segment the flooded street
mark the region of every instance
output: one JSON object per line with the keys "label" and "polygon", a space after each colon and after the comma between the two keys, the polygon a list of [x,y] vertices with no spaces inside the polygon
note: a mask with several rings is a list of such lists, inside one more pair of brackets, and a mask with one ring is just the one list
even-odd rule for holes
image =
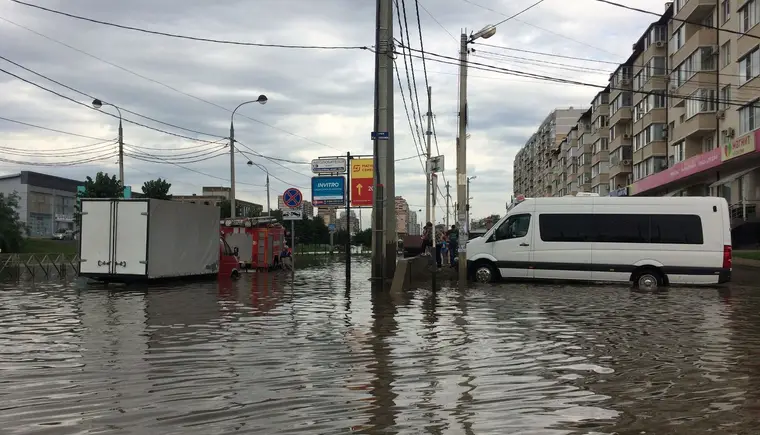
{"label": "flooded street", "polygon": [[108,290],[79,283],[0,284],[0,434],[229,434],[338,434],[345,433],[398,434],[532,434],[609,433],[634,434],[755,433],[760,394],[760,295],[751,285],[735,284],[730,290],[674,288],[663,294],[636,294],[626,287],[534,285],[516,284],[430,291],[421,288],[402,298],[371,294],[367,281],[370,266],[363,259],[354,265],[351,292],[346,292],[343,264],[332,262],[298,271],[293,281],[289,276],[252,275],[230,284],[206,283],[181,286]]}

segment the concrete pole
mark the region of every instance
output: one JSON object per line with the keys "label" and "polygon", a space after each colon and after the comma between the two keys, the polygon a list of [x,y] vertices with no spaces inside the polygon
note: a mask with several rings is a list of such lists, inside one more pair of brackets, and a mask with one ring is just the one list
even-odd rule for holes
{"label": "concrete pole", "polygon": [[450,227],[449,223],[450,207],[450,184],[447,180],[446,187],[446,219],[445,219],[447,231]]}
{"label": "concrete pole", "polygon": [[121,183],[122,189],[122,198],[124,195],[125,182],[124,177],[124,148],[123,131],[121,115],[119,112],[120,116],[118,130],[118,137],[119,171],[119,179]]}
{"label": "concrete pole", "polygon": [[460,288],[467,285],[467,274],[466,247],[468,240],[468,236],[466,228],[467,215],[466,204],[468,203],[467,196],[466,130],[467,122],[467,52],[468,36],[464,32],[461,34],[460,49],[459,95],[459,108],[457,154],[457,218],[460,235],[459,240],[458,264]]}
{"label": "concrete pole", "polygon": [[[233,219],[236,218],[236,205],[235,182],[235,150],[234,127],[233,122],[231,119],[229,136],[230,160],[230,180],[231,184],[230,189],[230,195],[229,200],[231,209],[231,213],[230,217]],[[234,118],[234,111],[233,116]]]}
{"label": "concrete pole", "polygon": [[266,186],[267,190],[267,217],[271,217],[270,193],[270,183],[269,174],[267,170]]}
{"label": "concrete pole", "polygon": [[[431,88],[429,86],[427,90],[428,96],[428,110],[426,115],[427,117],[426,144],[426,163],[425,167],[426,173],[426,213],[425,221],[430,223],[431,217],[431,173],[429,172],[428,165],[431,158],[432,115]],[[436,195],[434,191],[432,195]]]}
{"label": "concrete pole", "polygon": [[[372,280],[391,279],[395,272],[397,243],[395,213],[395,166],[393,111],[393,55],[392,51],[393,41],[393,9],[391,0],[377,0],[376,34],[375,78],[374,131],[376,135],[373,148],[374,164],[373,213],[372,224],[373,248],[372,257]],[[382,140],[379,136],[387,134]]]}

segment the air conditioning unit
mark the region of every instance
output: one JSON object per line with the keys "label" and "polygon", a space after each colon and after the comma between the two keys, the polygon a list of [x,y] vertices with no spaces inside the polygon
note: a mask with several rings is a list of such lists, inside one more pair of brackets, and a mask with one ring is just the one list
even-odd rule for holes
{"label": "air conditioning unit", "polygon": [[663,130],[661,136],[662,139],[667,139],[668,137],[668,132],[665,130]]}
{"label": "air conditioning unit", "polygon": [[716,113],[716,118],[719,119],[725,119],[725,111],[723,110],[718,110]]}
{"label": "air conditioning unit", "polygon": [[729,137],[734,137],[735,135],[735,129],[733,128],[728,128],[726,131],[726,136]]}
{"label": "air conditioning unit", "polygon": [[625,139],[630,139],[631,137],[631,135],[629,134],[624,134],[623,137]]}
{"label": "air conditioning unit", "polygon": [[720,48],[718,45],[714,45],[710,47],[711,49],[711,54],[714,55],[718,55],[719,53]]}
{"label": "air conditioning unit", "polygon": [[632,45],[632,49],[634,52],[637,48],[637,44],[635,43],[633,44]]}
{"label": "air conditioning unit", "polygon": [[623,86],[629,86],[630,84],[630,80],[628,79],[622,79],[620,83]]}
{"label": "air conditioning unit", "polygon": [[654,45],[658,48],[664,48],[665,46],[665,42],[663,41],[656,41]]}
{"label": "air conditioning unit", "polygon": [[672,86],[671,84],[669,88],[670,90],[671,91],[676,91],[678,88],[678,86],[674,85],[673,83]]}
{"label": "air conditioning unit", "polygon": [[632,164],[631,160],[623,160],[622,163],[622,165],[627,166]]}

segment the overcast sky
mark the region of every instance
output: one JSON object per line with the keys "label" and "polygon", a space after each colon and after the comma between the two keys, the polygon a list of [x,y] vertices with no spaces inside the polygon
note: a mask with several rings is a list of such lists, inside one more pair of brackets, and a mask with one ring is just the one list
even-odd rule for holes
{"label": "overcast sky", "polygon": [[[144,181],[162,176],[172,183],[172,194],[199,193],[203,185],[229,185],[229,154],[225,152],[223,138],[229,135],[230,109],[263,93],[270,102],[244,106],[234,120],[242,151],[281,180],[271,179],[272,203],[287,187],[298,186],[310,197],[310,159],[344,153],[369,154],[372,150],[374,55],[367,50],[306,50],[250,47],[181,40],[90,23],[0,0],[0,55],[59,82],[130,111],[176,126],[161,124],[124,111],[124,118],[180,135],[216,143],[192,141],[125,122],[124,133],[127,149],[125,181],[137,191]],[[375,0],[129,0],[27,0],[31,3],[99,20],[165,32],[209,38],[275,44],[370,46],[374,45]],[[573,60],[478,45],[472,61],[544,75],[605,85],[608,73],[629,56],[632,45],[655,17],[587,0],[547,0],[518,18],[499,25],[495,37],[483,42],[506,47],[602,61]],[[554,107],[587,106],[598,90],[471,69],[469,83],[468,175],[479,177],[471,183],[472,211],[474,218],[502,212],[512,192],[512,158],[543,119]],[[61,134],[0,120],[0,174],[29,169],[79,179],[101,170],[118,174],[114,144],[93,144],[117,137],[117,120],[0,73],[0,117],[83,135],[90,139]],[[456,58],[460,28],[478,29],[528,7],[535,0],[422,0],[420,13],[425,51]],[[452,201],[456,201],[455,178],[456,156],[457,66],[433,61],[430,56],[426,65],[432,96],[438,145],[446,160],[445,178],[452,183]],[[415,157],[396,163],[396,193],[407,198],[413,211],[424,208],[424,178],[420,160]],[[236,161],[238,198],[265,204],[264,173],[238,154]],[[395,90],[396,159],[417,156],[398,86]],[[88,105],[90,99],[0,59],[0,68]],[[419,47],[414,0],[405,0],[412,46]],[[420,104],[424,113],[426,102],[422,61],[413,60]],[[620,0],[658,13],[665,7],[661,0]],[[403,57],[396,59],[406,89]],[[106,159],[72,166],[59,166],[102,157]],[[272,161],[255,155],[249,149],[268,157],[297,162]],[[51,165],[19,165],[6,160]],[[115,114],[113,108],[105,107],[100,111]],[[157,163],[140,161],[134,154]]]}

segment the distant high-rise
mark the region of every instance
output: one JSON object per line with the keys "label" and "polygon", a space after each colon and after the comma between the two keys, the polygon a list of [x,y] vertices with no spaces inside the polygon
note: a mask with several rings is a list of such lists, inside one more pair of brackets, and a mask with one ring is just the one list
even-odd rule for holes
{"label": "distant high-rise", "polygon": [[408,225],[409,221],[409,206],[407,201],[401,196],[396,196],[395,199],[396,223],[397,227],[396,230],[399,236],[409,234],[409,229]]}

